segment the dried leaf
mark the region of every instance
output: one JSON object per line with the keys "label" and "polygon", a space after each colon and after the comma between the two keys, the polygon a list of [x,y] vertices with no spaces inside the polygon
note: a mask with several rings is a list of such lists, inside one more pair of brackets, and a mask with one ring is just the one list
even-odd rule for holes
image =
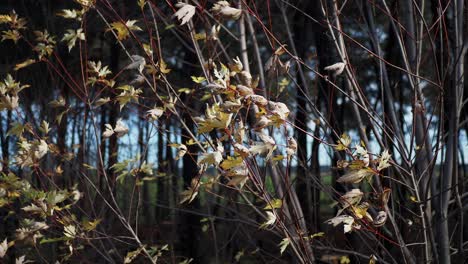
{"label": "dried leaf", "polygon": [[345,133],[343,133],[341,137],[337,143],[339,144],[334,148],[338,151],[346,150],[349,146],[351,144],[351,140],[350,136]]}
{"label": "dried leaf", "polygon": [[211,10],[215,15],[219,15],[224,18],[227,19],[232,19],[236,20],[239,19],[242,13],[242,10],[236,8],[230,7],[230,6],[229,2],[225,1],[217,1],[219,2],[215,3]]}
{"label": "dried leaf", "polygon": [[332,224],[335,228],[337,225],[344,224],[344,233],[346,233],[352,231],[352,227],[355,221],[353,217],[348,215],[340,215],[326,221],[327,224]]}
{"label": "dried leaf", "polygon": [[3,258],[5,256],[8,249],[8,242],[6,237],[3,242],[0,245],[0,258]]}
{"label": "dried leaf", "polygon": [[364,178],[373,176],[375,174],[371,169],[365,168],[364,169],[356,170],[352,170],[337,179],[337,182],[342,183],[357,183],[361,182]]}
{"label": "dried leaf", "polygon": [[342,196],[340,198],[340,202],[342,205],[343,209],[344,209],[359,203],[361,200],[364,194],[360,189],[351,189],[353,190],[349,191]]}
{"label": "dried leaf", "polygon": [[388,151],[389,150],[384,150],[381,155],[379,159],[378,160],[378,165],[377,170],[380,171],[391,166],[391,164],[389,162],[390,158],[391,160],[391,156]]}
{"label": "dried leaf", "polygon": [[346,64],[342,62],[339,62],[328,66],[323,69],[330,72],[331,72],[333,76],[337,76],[341,74],[342,74],[343,70],[344,71]]}
{"label": "dried leaf", "polygon": [[374,227],[380,227],[384,225],[387,219],[387,213],[384,211],[379,211],[377,215],[373,221],[372,223]]}
{"label": "dried leaf", "polygon": [[195,6],[190,5],[185,3],[179,2],[175,5],[175,6],[179,8],[179,9],[173,16],[177,18],[181,23],[180,25],[183,25],[187,23],[195,14],[196,10]]}
{"label": "dried leaf", "polygon": [[134,24],[138,21],[134,20],[129,20],[124,23],[121,21],[114,22],[110,24],[111,28],[107,31],[111,30],[115,31],[117,36],[117,39],[121,41],[126,39],[130,36],[130,32],[133,31],[142,31],[142,29],[138,26]]}
{"label": "dried leaf", "polygon": [[123,123],[122,119],[118,119],[116,123],[116,125],[113,131],[117,134],[117,137],[121,137],[128,133],[129,129],[125,124],[126,123]]}

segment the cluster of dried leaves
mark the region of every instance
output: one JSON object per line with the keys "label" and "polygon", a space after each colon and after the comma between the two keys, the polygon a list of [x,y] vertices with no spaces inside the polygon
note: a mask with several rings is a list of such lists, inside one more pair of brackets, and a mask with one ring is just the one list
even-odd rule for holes
{"label": "cluster of dried leaves", "polygon": [[[345,233],[361,229],[361,225],[376,227],[380,227],[384,225],[387,219],[386,207],[392,190],[386,188],[380,192],[375,190],[372,197],[379,197],[370,202],[365,200],[364,192],[357,188],[354,188],[339,197],[338,201],[339,209],[336,217],[328,220],[326,222],[335,226],[343,224],[344,232]],[[390,162],[391,156],[387,150],[384,150],[380,156],[375,160],[371,160],[371,155],[362,143],[355,145],[352,149],[350,146],[352,142],[351,138],[347,135],[343,134],[334,148],[338,151],[345,151],[350,154],[351,160],[339,160],[336,168],[347,171],[342,176],[337,179],[337,182],[343,184],[356,184],[360,183],[364,180],[370,183],[373,179],[373,177],[377,177],[381,174],[383,170],[391,166]]]}

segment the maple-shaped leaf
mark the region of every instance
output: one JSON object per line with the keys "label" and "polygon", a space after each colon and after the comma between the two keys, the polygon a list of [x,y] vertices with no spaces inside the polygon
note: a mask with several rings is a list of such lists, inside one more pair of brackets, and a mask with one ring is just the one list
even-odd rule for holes
{"label": "maple-shaped leaf", "polygon": [[156,120],[163,115],[165,109],[156,107],[152,109],[147,111],[147,117],[152,120]]}
{"label": "maple-shaped leaf", "polygon": [[85,40],[85,35],[82,28],[80,28],[76,30],[70,29],[67,30],[67,33],[65,33],[62,39],[62,41],[67,42],[67,46],[70,52],[75,45],[77,40]]}
{"label": "maple-shaped leaf", "polygon": [[122,91],[116,98],[120,106],[120,110],[122,110],[125,105],[130,102],[135,101],[133,102],[138,102],[138,98],[142,91],[141,89],[135,89],[133,86],[129,85],[124,85],[117,88],[118,90],[122,90]]}
{"label": "maple-shaped leaf", "polygon": [[16,44],[18,40],[22,37],[20,32],[17,30],[6,30],[1,32],[2,40],[3,41],[7,40],[11,40]]}
{"label": "maple-shaped leaf", "polygon": [[164,74],[168,74],[171,70],[172,69],[169,69],[166,63],[162,58],[159,62],[159,71]]}
{"label": "maple-shaped leaf", "polygon": [[266,211],[267,218],[266,222],[264,222],[261,226],[260,224],[260,228],[264,228],[269,226],[275,224],[277,220],[277,218],[276,214],[272,211]]}
{"label": "maple-shaped leaf", "polygon": [[206,79],[205,77],[199,76],[201,77],[191,76],[192,81],[199,84],[203,83]]}
{"label": "maple-shaped leaf", "polygon": [[391,166],[391,164],[389,162],[391,158],[391,156],[388,151],[389,150],[384,150],[378,160],[378,165],[377,170],[380,171]]}
{"label": "maple-shaped leaf", "polygon": [[335,149],[339,151],[346,150],[349,146],[351,143],[351,137],[345,133],[343,133],[337,143],[339,144],[335,146]]}
{"label": "maple-shaped leaf", "polygon": [[338,225],[343,224],[344,226],[344,233],[348,233],[348,232],[352,231],[354,222],[355,220],[352,216],[346,215],[340,215],[326,221],[325,223],[330,224],[331,224],[336,227]]}
{"label": "maple-shaped leaf", "polygon": [[57,15],[67,19],[74,19],[78,21],[81,21],[82,19],[82,15],[84,14],[84,10],[70,9],[64,9],[57,13]]}
{"label": "maple-shaped leaf", "polygon": [[222,155],[222,151],[217,150],[217,151],[202,154],[200,161],[197,163],[208,165],[206,166],[212,165],[216,167],[221,163],[223,159]]}
{"label": "maple-shaped leaf", "polygon": [[126,39],[130,36],[130,32],[133,31],[142,31],[142,29],[138,26],[134,24],[138,21],[136,20],[129,20],[124,23],[121,21],[114,22],[110,24],[112,28],[107,30],[113,30],[115,33],[116,31],[117,39],[121,41]]}
{"label": "maple-shaped leaf", "polygon": [[282,255],[283,253],[289,245],[290,244],[290,240],[289,238],[286,238],[282,239],[282,240],[279,245],[280,247],[280,254]]}
{"label": "maple-shaped leaf", "polygon": [[216,104],[210,107],[207,107],[205,117],[197,118],[196,120],[198,124],[198,133],[200,134],[209,132],[215,129],[224,129],[228,127],[231,123],[233,114],[231,113],[226,113],[220,110],[220,105]]}
{"label": "maple-shaped leaf", "polygon": [[175,5],[178,9],[179,8],[178,10],[173,16],[177,18],[181,23],[180,25],[183,25],[190,21],[190,20],[195,14],[196,10],[195,6],[190,5],[185,3],[179,2]]}

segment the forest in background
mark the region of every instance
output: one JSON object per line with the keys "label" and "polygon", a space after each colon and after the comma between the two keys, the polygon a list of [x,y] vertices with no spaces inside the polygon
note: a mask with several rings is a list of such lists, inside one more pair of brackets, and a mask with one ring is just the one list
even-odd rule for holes
{"label": "forest in background", "polygon": [[0,257],[0,263],[314,263],[463,263],[467,257],[468,182],[466,177],[468,114],[465,76],[468,45],[467,5],[464,0],[247,0],[225,1],[199,0],[7,0],[0,3]]}

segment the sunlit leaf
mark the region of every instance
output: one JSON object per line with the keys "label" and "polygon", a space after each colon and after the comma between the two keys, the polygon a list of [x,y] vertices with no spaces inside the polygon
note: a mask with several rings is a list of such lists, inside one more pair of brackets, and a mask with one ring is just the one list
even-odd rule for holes
{"label": "sunlit leaf", "polygon": [[277,209],[281,208],[283,203],[281,199],[274,199],[272,200],[262,209],[266,210]]}
{"label": "sunlit leaf", "polygon": [[183,25],[187,23],[195,14],[196,10],[195,6],[190,5],[182,2],[178,2],[175,6],[180,9],[172,16],[176,17],[180,22],[180,25]]}
{"label": "sunlit leaf", "polygon": [[116,32],[117,38],[119,40],[123,40],[127,39],[130,35],[131,30],[132,31],[142,31],[142,29],[138,26],[134,24],[138,21],[134,20],[129,20],[124,23],[120,21],[114,22],[110,24],[112,28],[108,30],[114,30],[112,31]]}
{"label": "sunlit leaf", "polygon": [[269,226],[275,224],[277,220],[276,214],[274,212],[270,211],[266,211],[267,219],[267,221],[263,223],[260,227],[260,228],[264,228]]}
{"label": "sunlit leaf", "polygon": [[142,252],[144,248],[142,247],[139,248],[133,251],[128,252],[125,258],[124,259],[124,264],[126,264],[130,263]]}
{"label": "sunlit leaf", "polygon": [[67,30],[67,33],[65,33],[62,39],[62,41],[67,42],[67,46],[70,52],[75,45],[77,40],[85,40],[85,35],[82,28],[80,28],[76,30],[70,29]]}
{"label": "sunlit leaf", "polygon": [[14,70],[15,71],[17,71],[23,68],[27,67],[32,64],[36,63],[36,60],[32,59],[28,59],[20,63],[15,65]]}
{"label": "sunlit leaf", "polygon": [[191,76],[193,82],[200,84],[204,82],[205,80],[206,82],[206,78],[205,77],[201,77]]}
{"label": "sunlit leaf", "polygon": [[87,231],[91,231],[95,229],[102,220],[103,219],[96,219],[92,221],[88,220],[83,221],[83,228]]}
{"label": "sunlit leaf", "polygon": [[279,245],[280,247],[280,254],[282,255],[286,249],[289,245],[290,244],[290,240],[289,238],[286,238],[282,239],[282,240]]}
{"label": "sunlit leaf", "polygon": [[370,169],[366,168],[362,169],[356,170],[351,170],[347,173],[337,179],[337,182],[342,183],[357,183],[361,182],[364,178],[369,178],[374,175],[375,175],[375,172]]}
{"label": "sunlit leaf", "polygon": [[349,146],[351,143],[351,137],[345,133],[343,133],[337,143],[339,144],[335,146],[335,149],[339,151],[346,150]]}
{"label": "sunlit leaf", "polygon": [[227,156],[227,157],[220,165],[221,168],[225,170],[228,170],[239,165],[243,163],[243,161],[242,157],[235,157]]}
{"label": "sunlit leaf", "polygon": [[218,15],[226,19],[232,19],[236,20],[239,19],[242,14],[242,10],[240,9],[234,8],[230,6],[229,2],[225,1],[217,1],[219,2],[215,3],[211,10],[215,15]]}
{"label": "sunlit leaf", "polygon": [[353,217],[348,215],[340,215],[326,221],[327,224],[331,224],[334,226],[341,225],[339,224],[344,224],[344,233],[346,233],[352,231],[352,227],[355,221]]}
{"label": "sunlit leaf", "polygon": [[3,258],[5,256],[8,249],[8,242],[6,237],[1,244],[0,242],[0,258]]}
{"label": "sunlit leaf", "polygon": [[143,9],[146,3],[146,0],[138,0],[137,2],[139,7],[142,9]]}

